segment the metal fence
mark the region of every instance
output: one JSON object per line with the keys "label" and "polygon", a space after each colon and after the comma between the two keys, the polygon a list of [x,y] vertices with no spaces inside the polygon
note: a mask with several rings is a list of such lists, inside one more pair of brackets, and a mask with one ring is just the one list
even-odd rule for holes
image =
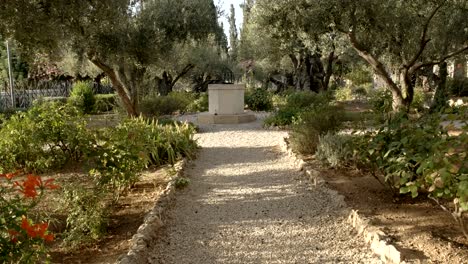
{"label": "metal fence", "polygon": [[[33,102],[39,98],[50,97],[68,97],[71,92],[73,84],[71,81],[38,81],[40,82],[16,83],[13,93],[13,103],[10,90],[7,84],[3,85],[0,90],[0,111],[4,111],[10,109],[26,109],[32,106]],[[109,94],[114,92],[112,85],[106,85],[95,83],[93,83],[93,89],[95,94]]]}

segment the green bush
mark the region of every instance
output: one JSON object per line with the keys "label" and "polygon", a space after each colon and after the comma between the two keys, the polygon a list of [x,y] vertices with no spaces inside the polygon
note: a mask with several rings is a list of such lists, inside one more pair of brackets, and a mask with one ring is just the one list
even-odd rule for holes
{"label": "green bush", "polygon": [[274,113],[264,121],[265,126],[288,126],[292,124],[293,120],[297,119],[299,114],[308,108],[313,107],[319,107],[323,105],[328,105],[331,100],[331,95],[328,93],[323,93],[317,94],[310,92],[305,92],[303,91],[301,92],[288,93],[284,100],[285,104],[283,105]]}
{"label": "green bush", "polygon": [[[302,92],[297,92],[289,94],[286,98],[286,108],[295,109],[302,109],[315,105],[324,103],[328,103],[328,101],[324,95],[319,95],[315,93],[306,91],[300,91]],[[325,102],[320,101],[325,99]]]}
{"label": "green bush", "polygon": [[109,214],[109,207],[106,201],[106,193],[94,188],[88,188],[81,186],[78,184],[64,187],[62,196],[64,209],[67,213],[66,225],[66,230],[63,234],[64,245],[73,248],[75,248],[84,244],[95,242],[105,233],[105,228],[107,224],[107,218]]}
{"label": "green bush", "polygon": [[94,107],[94,110],[98,113],[103,113],[108,112],[113,110],[117,103],[117,95],[115,94],[98,94],[94,96],[96,100]]}
{"label": "green bush", "polygon": [[189,105],[195,100],[194,94],[186,92],[171,92],[168,96],[164,96],[152,95],[145,98],[141,101],[140,106],[141,111],[144,116],[151,117],[158,117],[164,115],[170,115],[176,112],[184,113]]}
{"label": "green bush", "polygon": [[193,127],[187,124],[158,125],[157,122],[144,120],[143,118],[128,119],[115,128],[107,129],[103,134],[94,157],[95,168],[89,172],[98,182],[101,186],[109,186],[113,189],[123,190],[129,187],[137,181],[141,171],[149,165],[154,165],[175,164],[180,158],[187,157],[192,158],[197,147],[196,143],[193,139],[195,131]]}
{"label": "green bush", "polygon": [[15,114],[8,120],[3,125],[0,130],[0,172],[12,171],[18,169],[23,169],[27,171],[40,172],[44,172],[56,168],[61,168],[66,165],[69,161],[79,161],[85,155],[92,145],[93,137],[88,132],[86,128],[86,122],[80,117],[79,113],[75,108],[55,102],[36,105],[27,112]]}
{"label": "green bush", "polygon": [[452,215],[456,218],[465,234],[468,238],[468,227],[463,224],[463,218],[468,211],[468,166],[466,160],[468,145],[468,136],[466,127],[461,135],[454,137],[448,135],[446,130],[441,127],[441,118],[439,114],[425,116],[418,120],[409,120],[403,117],[397,117],[379,128],[374,132],[369,132],[357,139],[354,144],[355,148],[354,159],[357,164],[369,170],[377,177],[382,177],[389,187],[397,193],[405,194],[410,193],[413,198],[424,193],[435,199],[449,199],[453,201],[455,210]]}
{"label": "green bush", "polygon": [[335,99],[338,101],[351,101],[355,99],[354,96],[353,91],[350,86],[344,86],[346,87],[341,87],[334,91]]}
{"label": "green bush", "polygon": [[285,127],[291,125],[294,119],[299,114],[299,110],[297,109],[285,108],[281,108],[276,112],[271,115],[264,120],[264,125],[267,127],[276,126],[281,127]]}
{"label": "green bush", "polygon": [[196,99],[191,102],[187,107],[186,111],[190,113],[203,112],[207,112],[209,109],[209,105],[208,94],[206,93],[201,93],[199,94],[198,94]]}
{"label": "green bush", "polygon": [[332,167],[343,167],[347,165],[350,161],[353,153],[349,146],[351,145],[351,136],[347,135],[336,134],[331,132],[324,135],[319,136],[319,142],[317,148],[316,154],[316,158],[324,162]]}
{"label": "green bush", "polygon": [[73,86],[70,96],[68,100],[68,103],[76,107],[86,114],[91,114],[94,110],[94,106],[96,101],[92,87],[90,83],[86,82],[76,82]]}
{"label": "green bush", "polygon": [[378,120],[378,121],[382,122],[386,119],[389,118],[389,115],[392,111],[392,103],[393,101],[391,92],[390,92],[386,89],[380,89],[376,90],[372,90],[369,94],[369,104],[371,105],[373,112],[377,115],[375,115]]}
{"label": "green bush", "polygon": [[447,80],[447,87],[449,92],[454,96],[460,97],[461,96],[468,96],[468,78],[457,79],[449,78]]}
{"label": "green bush", "polygon": [[301,113],[293,126],[293,130],[291,134],[291,142],[294,149],[303,154],[313,154],[316,152],[319,141],[319,136],[323,135],[329,132],[336,132],[341,126],[342,122],[343,110],[340,108],[334,106],[328,105],[320,105],[315,107],[309,108]]}
{"label": "green bush", "polygon": [[272,95],[265,89],[259,88],[254,89],[254,90],[246,92],[245,97],[245,102],[251,111],[270,111],[273,107]]}

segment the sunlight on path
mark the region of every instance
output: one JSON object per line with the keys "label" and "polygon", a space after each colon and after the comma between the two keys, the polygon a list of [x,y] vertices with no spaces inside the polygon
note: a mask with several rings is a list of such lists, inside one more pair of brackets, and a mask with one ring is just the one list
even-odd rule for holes
{"label": "sunlight on path", "polygon": [[198,158],[185,173],[192,180],[188,188],[178,193],[175,206],[171,210],[159,240],[155,241],[150,259],[151,263],[291,263],[379,263],[364,246],[356,235],[344,222],[344,203],[324,187],[312,188],[293,167],[286,156],[279,152],[279,145],[286,133],[277,131],[265,131],[260,128],[260,120],[255,123],[233,126],[213,126],[204,128],[205,132],[198,135],[199,141],[202,147]]}

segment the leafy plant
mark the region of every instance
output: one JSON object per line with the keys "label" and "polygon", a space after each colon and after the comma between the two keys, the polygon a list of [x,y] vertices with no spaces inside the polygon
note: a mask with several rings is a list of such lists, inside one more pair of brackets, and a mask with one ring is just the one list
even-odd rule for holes
{"label": "leafy plant", "polygon": [[94,96],[94,93],[90,83],[86,82],[76,82],[73,86],[72,91],[68,100],[68,103],[76,107],[81,110],[84,114],[89,114],[93,112],[94,111],[94,107],[96,100]]}
{"label": "leafy plant", "polygon": [[319,136],[324,135],[329,132],[334,132],[338,130],[342,123],[342,115],[343,117],[342,109],[331,105],[318,105],[318,106],[309,108],[301,113],[293,125],[293,131],[291,134],[291,142],[294,149],[303,154],[313,154],[316,152],[319,141]]}
{"label": "leafy plant", "polygon": [[261,88],[257,88],[250,91],[247,91],[245,95],[245,101],[250,110],[255,111],[270,111],[273,107],[273,103],[271,94],[265,89]]}
{"label": "leafy plant", "polygon": [[190,183],[190,179],[183,177],[178,177],[175,181],[174,183],[176,188],[182,189],[183,188],[187,187]]}
{"label": "leafy plant", "polygon": [[113,110],[117,103],[117,95],[115,94],[98,94],[94,96],[96,101],[95,100],[94,110],[98,113],[103,113],[108,112]]}
{"label": "leafy plant", "polygon": [[26,113],[17,113],[4,123],[0,130],[0,172],[10,171],[18,168],[30,171],[43,172],[55,168],[61,168],[70,161],[79,161],[92,146],[93,138],[86,129],[86,123],[75,108],[55,102],[38,104]]}
{"label": "leafy plant", "polygon": [[201,93],[197,95],[198,97],[194,100],[187,106],[186,111],[190,113],[201,112],[207,112],[209,109],[209,105],[208,94],[206,93]]}
{"label": "leafy plant", "polygon": [[352,149],[349,148],[351,140],[349,135],[336,134],[332,132],[328,132],[327,134],[319,136],[319,142],[317,147],[316,156],[317,159],[325,162],[332,167],[343,167],[347,165],[352,156]]}
{"label": "leafy plant", "polygon": [[95,188],[86,188],[75,184],[75,185],[65,187],[63,192],[64,206],[68,216],[66,220],[67,228],[63,235],[65,245],[73,248],[81,245],[84,243],[89,243],[99,239],[105,231],[105,227],[107,223],[108,210],[108,206],[105,193]]}
{"label": "leafy plant", "polygon": [[33,216],[31,212],[43,198],[46,190],[55,189],[59,187],[53,183],[53,178],[43,181],[41,177],[34,175],[22,175],[15,173],[0,174],[0,263],[36,263],[47,259],[45,242],[50,242],[54,240],[54,235],[48,231],[48,223],[37,220],[35,224],[33,221]]}
{"label": "leafy plant", "polygon": [[142,99],[140,106],[141,110],[144,116],[151,117],[158,117],[164,115],[170,115],[178,111],[182,113],[186,111],[187,107],[195,100],[195,96],[191,93],[185,92],[171,92],[169,95],[165,96],[151,95]]}

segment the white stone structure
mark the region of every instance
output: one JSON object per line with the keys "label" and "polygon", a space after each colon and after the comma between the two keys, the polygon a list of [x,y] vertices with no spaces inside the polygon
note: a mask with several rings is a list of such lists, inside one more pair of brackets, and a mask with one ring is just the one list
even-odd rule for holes
{"label": "white stone structure", "polygon": [[244,112],[244,103],[245,85],[241,84],[213,84],[208,86],[209,106],[209,112],[199,114],[198,121],[201,124],[232,124],[252,122],[256,119],[255,115]]}

